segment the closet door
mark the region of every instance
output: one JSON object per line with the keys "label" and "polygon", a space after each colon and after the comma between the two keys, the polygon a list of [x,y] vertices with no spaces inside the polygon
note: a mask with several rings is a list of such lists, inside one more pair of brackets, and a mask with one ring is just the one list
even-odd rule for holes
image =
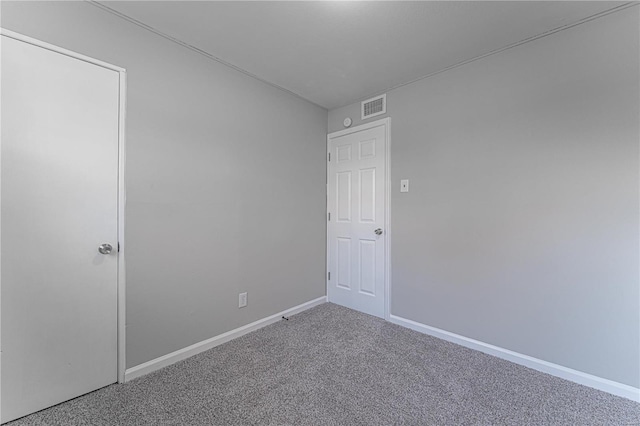
{"label": "closet door", "polygon": [[384,318],[385,298],[385,217],[386,207],[385,194],[387,121],[381,121],[330,134],[328,140],[329,157],[328,168],[327,206],[328,214],[328,263],[327,286],[329,301],[372,315]]}
{"label": "closet door", "polygon": [[1,176],[0,233],[1,253],[0,294],[1,332],[0,337],[1,421],[6,422],[108,385],[117,381],[118,162],[119,72],[4,35],[1,36]]}

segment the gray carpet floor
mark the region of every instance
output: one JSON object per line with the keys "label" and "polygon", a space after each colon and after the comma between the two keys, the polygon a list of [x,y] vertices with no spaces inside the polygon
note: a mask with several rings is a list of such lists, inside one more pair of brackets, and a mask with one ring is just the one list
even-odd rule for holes
{"label": "gray carpet floor", "polygon": [[12,422],[11,426],[42,425],[393,425],[640,425],[640,404],[548,375],[332,304],[324,304],[175,364],[125,384],[111,386]]}

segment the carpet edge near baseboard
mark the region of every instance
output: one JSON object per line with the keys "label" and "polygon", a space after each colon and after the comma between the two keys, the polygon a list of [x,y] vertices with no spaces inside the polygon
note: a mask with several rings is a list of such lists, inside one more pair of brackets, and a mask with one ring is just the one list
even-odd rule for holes
{"label": "carpet edge near baseboard", "polygon": [[193,356],[254,331],[281,320],[283,316],[293,315],[327,302],[327,296],[322,296],[317,298],[245,325],[170,353],[130,368],[126,369],[125,374],[125,382],[127,382]]}
{"label": "carpet edge near baseboard", "polygon": [[554,376],[602,391],[640,403],[640,388],[638,388],[556,364],[470,338],[453,333],[398,316],[390,314],[389,322],[438,338],[475,350]]}

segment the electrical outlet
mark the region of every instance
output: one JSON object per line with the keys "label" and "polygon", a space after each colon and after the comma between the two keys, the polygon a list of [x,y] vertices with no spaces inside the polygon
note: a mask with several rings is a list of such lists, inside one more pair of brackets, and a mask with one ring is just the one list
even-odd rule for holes
{"label": "electrical outlet", "polygon": [[245,292],[239,294],[239,308],[246,307],[247,305],[247,292]]}

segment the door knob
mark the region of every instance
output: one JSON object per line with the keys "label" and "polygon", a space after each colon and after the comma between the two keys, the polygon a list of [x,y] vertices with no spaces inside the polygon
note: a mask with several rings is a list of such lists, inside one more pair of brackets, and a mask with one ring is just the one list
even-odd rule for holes
{"label": "door knob", "polygon": [[99,254],[100,253],[106,255],[110,254],[111,253],[113,248],[110,244],[106,243],[102,244],[98,247]]}
{"label": "door knob", "polygon": [[374,230],[374,233],[377,235],[381,235],[383,232],[381,228],[378,228]]}

